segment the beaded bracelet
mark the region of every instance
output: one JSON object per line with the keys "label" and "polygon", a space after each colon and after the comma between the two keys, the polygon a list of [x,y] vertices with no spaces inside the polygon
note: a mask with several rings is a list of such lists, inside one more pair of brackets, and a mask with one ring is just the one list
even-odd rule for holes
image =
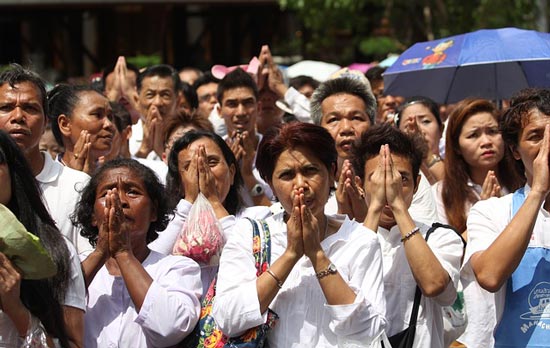
{"label": "beaded bracelet", "polygon": [[283,283],[274,273],[274,272],[269,269],[266,270],[266,271],[269,275],[273,277],[276,282],[279,289],[281,289],[283,285]]}
{"label": "beaded bracelet", "polygon": [[401,238],[401,242],[404,242],[409,239],[414,235],[420,231],[419,227],[415,227],[408,233],[403,237]]}

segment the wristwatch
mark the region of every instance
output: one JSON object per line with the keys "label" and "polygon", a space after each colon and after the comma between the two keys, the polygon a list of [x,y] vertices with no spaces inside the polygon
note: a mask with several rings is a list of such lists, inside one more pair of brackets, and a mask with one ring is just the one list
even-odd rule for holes
{"label": "wristwatch", "polygon": [[317,279],[321,279],[329,275],[338,273],[337,272],[337,269],[335,265],[331,262],[327,267],[326,269],[321,271],[317,273],[316,274]]}
{"label": "wristwatch", "polygon": [[250,194],[252,197],[256,197],[261,195],[264,194],[264,190],[263,186],[257,183],[252,187],[251,191],[250,189]]}
{"label": "wristwatch", "polygon": [[433,154],[428,164],[427,163],[428,168],[430,168],[437,163],[443,160],[441,158],[439,155]]}

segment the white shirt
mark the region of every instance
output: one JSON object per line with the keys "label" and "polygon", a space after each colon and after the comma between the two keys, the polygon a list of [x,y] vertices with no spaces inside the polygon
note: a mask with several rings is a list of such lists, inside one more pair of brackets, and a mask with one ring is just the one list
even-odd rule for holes
{"label": "white shirt", "polygon": [[[159,237],[154,241],[149,244],[149,248],[162,254],[167,255],[172,254],[173,248],[175,243],[183,229],[184,225],[188,218],[192,205],[189,201],[181,199],[176,207],[174,218],[169,223],[166,229],[159,233]],[[253,207],[245,209],[237,214],[237,217],[248,217],[254,219],[264,219],[271,215],[270,207]],[[218,266],[201,265],[201,278],[203,289],[202,295],[204,295],[218,271]],[[229,215],[219,220],[222,227],[222,231],[224,242],[228,240],[229,235],[233,230],[232,228],[236,221],[235,216]]]}
{"label": "white shirt", "polygon": [[[467,223],[469,240],[467,246],[462,271],[463,277],[475,282],[475,276],[471,267],[470,259],[472,255],[479,251],[486,250],[495,240],[511,221],[512,217],[512,200],[513,194],[509,194],[499,198],[491,198],[477,203],[471,208]],[[488,347],[493,345],[486,345],[486,342],[494,342],[492,335],[493,331],[500,320],[504,307],[506,286],[502,286],[500,290],[494,293],[494,316],[487,316],[491,321],[487,320],[479,324],[478,335],[472,337],[472,347]],[[529,245],[531,247],[539,246],[541,247],[550,248],[550,236],[547,234],[550,229],[550,214],[541,207],[538,213]],[[530,187],[526,184],[525,189],[526,197],[530,191]],[[485,297],[480,297],[479,301],[485,300]]]}
{"label": "white shirt", "polygon": [[132,132],[131,136],[129,140],[129,151],[131,155],[135,155],[139,150],[141,146],[141,144],[143,140],[143,122],[140,117],[140,119],[131,127],[132,131]]}
{"label": "white shirt", "polygon": [[[321,244],[325,253],[336,266],[340,275],[356,293],[356,298],[353,304],[345,305],[328,305],[309,259],[304,256],[297,263],[269,307],[281,318],[269,334],[268,339],[271,348],[310,347],[335,347],[350,342],[360,342],[368,345],[372,339],[384,329],[386,322],[384,317],[385,305],[383,291],[381,254],[376,235],[358,223],[346,218],[338,232],[326,238]],[[217,292],[213,306],[213,316],[223,332],[230,336],[234,336],[265,322],[266,314],[261,314],[256,287],[256,271],[252,248],[252,225],[248,220],[240,219],[234,227],[240,233],[233,233],[223,250],[218,277]],[[283,254],[287,246],[286,225],[283,220],[283,212],[266,219],[271,233],[271,258],[272,264]]]}
{"label": "white shirt", "polygon": [[[430,185],[427,179],[420,173],[419,174],[421,178],[417,191],[413,194],[413,200],[408,210],[413,220],[427,224],[431,224],[433,221],[437,221],[437,212],[434,198],[432,194]],[[325,214],[330,215],[337,214],[338,210],[336,195],[332,194],[329,198],[325,207]],[[336,181],[335,186],[338,185]]]}
{"label": "white shirt", "polygon": [[79,254],[93,250],[87,239],[81,236],[78,229],[71,222],[70,217],[73,213],[80,196],[80,192],[88,182],[90,177],[86,173],[67,167],[56,161],[54,161],[48,153],[44,152],[42,154],[45,160],[43,169],[36,177],[43,194],[43,199],[52,217],[55,221],[58,228],[64,236],[68,238],[75,246]]}
{"label": "white shirt", "polygon": [[[85,289],[83,276],[81,270],[80,261],[76,253],[74,246],[70,243],[68,239],[64,238],[68,248],[70,257],[69,264],[69,281],[64,300],[62,305],[74,307],[83,310],[86,308],[85,297]],[[22,343],[19,337],[19,334],[11,319],[0,308],[0,347],[5,348],[20,348]]]}
{"label": "white shirt", "polygon": [[[456,288],[458,284],[460,263],[463,252],[463,246],[459,237],[454,231],[444,228],[437,228],[429,237],[427,243],[439,262],[449,275],[450,279],[446,289],[436,297],[428,298],[422,295],[418,314],[415,338],[413,347],[422,348],[428,347],[433,348],[443,348],[443,322],[441,306],[450,305],[456,300]],[[400,332],[408,327],[414,300],[415,291],[417,285],[409,266],[401,238],[401,234],[397,225],[388,230],[382,227],[378,228],[378,238],[382,247],[384,275],[384,287],[386,298],[386,315],[388,322],[387,335],[392,336]],[[424,238],[430,226],[417,222],[420,232]]]}
{"label": "white shirt", "polygon": [[[495,295],[483,289],[477,282],[472,272],[461,272],[460,282],[462,283],[466,313],[468,322],[465,331],[457,340],[469,347],[492,347],[494,343],[492,332],[496,324],[495,307]],[[448,223],[448,219],[446,214],[442,196],[443,181],[439,181],[431,187],[436,201],[438,215],[441,222]],[[469,179],[467,184],[478,199],[482,190],[481,186],[476,184]],[[468,201],[465,204],[465,210],[468,216],[472,206],[472,203]],[[503,187],[502,194],[508,194],[507,190]]]}
{"label": "white shirt", "polygon": [[131,158],[135,160],[136,160],[150,169],[155,173],[160,182],[164,185],[166,184],[166,178],[168,171],[168,166],[161,160],[154,160],[142,158],[134,157]]}
{"label": "white shirt", "polygon": [[171,346],[182,340],[196,325],[200,312],[199,298],[201,293],[200,272],[198,265],[190,259],[182,256],[167,256],[151,251],[143,263],[143,267],[154,280],[148,290],[141,308],[138,314],[125,285],[123,278],[110,275],[106,267],[102,267],[94,278],[88,289],[88,303],[85,321],[84,346],[88,348],[98,347],[103,348],[125,347],[142,348]]}

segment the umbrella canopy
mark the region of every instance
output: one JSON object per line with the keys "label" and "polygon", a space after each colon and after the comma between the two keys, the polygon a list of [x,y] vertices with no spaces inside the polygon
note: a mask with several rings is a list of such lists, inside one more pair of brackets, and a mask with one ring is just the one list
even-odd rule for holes
{"label": "umbrella canopy", "polygon": [[406,50],[384,74],[385,93],[389,95],[398,95],[406,97],[417,95],[427,96],[440,103],[453,103],[468,97],[479,97],[495,100],[507,99],[520,89],[528,87],[550,87],[550,34],[514,28],[501,28],[503,29],[482,30],[432,41],[417,43]]}
{"label": "umbrella canopy", "polygon": [[291,78],[302,75],[309,76],[321,82],[327,80],[331,74],[341,69],[339,65],[318,61],[304,60],[290,66],[286,69],[287,76]]}

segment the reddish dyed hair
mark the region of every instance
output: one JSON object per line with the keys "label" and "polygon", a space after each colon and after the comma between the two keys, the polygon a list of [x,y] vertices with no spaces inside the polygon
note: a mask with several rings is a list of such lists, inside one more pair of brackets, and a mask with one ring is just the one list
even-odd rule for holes
{"label": "reddish dyed hair", "polygon": [[267,182],[272,182],[272,177],[276,163],[281,153],[288,149],[293,149],[299,147],[303,147],[311,150],[326,167],[330,173],[335,173],[337,159],[337,155],[335,141],[327,130],[320,126],[307,123],[297,122],[292,122],[271,129],[262,139],[259,145],[256,160],[256,166],[262,178]]}
{"label": "reddish dyed hair", "polygon": [[[445,143],[446,149],[444,165],[445,171],[442,187],[442,197],[448,222],[459,231],[466,231],[467,212],[465,208],[467,202],[474,203],[478,200],[474,192],[467,184],[471,174],[470,167],[466,162],[460,152],[459,138],[465,122],[473,115],[486,112],[492,115],[498,124],[501,114],[493,103],[484,99],[468,98],[458,103],[448,119]],[[520,187],[523,183],[521,175],[517,172],[509,146],[504,145],[504,158],[498,164],[496,170],[497,178],[500,184],[511,192]]]}

